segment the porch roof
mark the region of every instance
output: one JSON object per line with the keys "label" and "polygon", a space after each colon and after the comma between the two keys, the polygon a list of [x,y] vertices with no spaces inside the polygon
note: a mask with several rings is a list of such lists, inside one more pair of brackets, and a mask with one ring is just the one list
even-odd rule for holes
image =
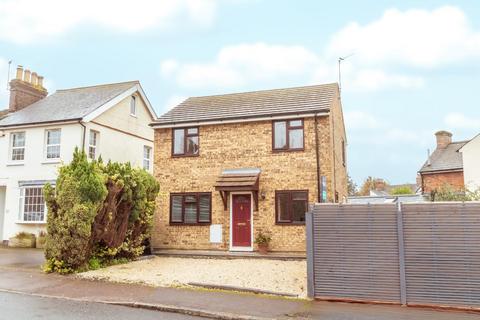
{"label": "porch roof", "polygon": [[236,169],[234,170],[224,170],[221,175],[217,179],[215,186],[215,190],[220,191],[244,191],[259,190],[259,181],[260,169]]}
{"label": "porch roof", "polygon": [[230,192],[239,191],[250,191],[252,192],[254,204],[255,204],[254,209],[256,212],[258,209],[258,199],[259,181],[259,177],[261,170],[257,168],[240,168],[242,169],[223,170],[221,175],[217,179],[215,186],[215,190],[219,191],[224,205],[224,210],[227,210],[228,197]]}

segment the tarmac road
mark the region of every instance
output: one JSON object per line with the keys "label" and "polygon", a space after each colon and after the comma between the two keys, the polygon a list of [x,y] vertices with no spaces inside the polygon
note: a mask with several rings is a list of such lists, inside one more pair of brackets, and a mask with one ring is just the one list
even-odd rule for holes
{"label": "tarmac road", "polygon": [[45,298],[27,295],[10,293],[0,292],[0,320],[19,320],[42,319],[54,320],[58,319],[81,320],[99,319],[106,320],[125,320],[129,319],[142,320],[158,320],[162,319],[185,320],[202,319],[200,318],[177,314],[119,306],[88,302],[83,302],[52,298]]}

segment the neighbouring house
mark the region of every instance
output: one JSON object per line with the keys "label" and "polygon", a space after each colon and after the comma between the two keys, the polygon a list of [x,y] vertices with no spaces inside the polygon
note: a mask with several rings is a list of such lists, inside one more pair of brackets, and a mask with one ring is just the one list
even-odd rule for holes
{"label": "neighbouring house", "polygon": [[480,134],[469,141],[462,146],[459,151],[462,155],[463,161],[464,179],[464,183],[466,188],[471,191],[477,191],[480,187]]}
{"label": "neighbouring house", "polygon": [[305,251],[305,213],[308,209],[308,205],[317,202],[343,202],[347,194],[346,151],[346,138],[339,89],[337,83],[311,86],[189,98],[152,123],[155,133],[155,164],[154,173],[160,184],[160,188],[152,238],[153,249],[190,249],[244,251],[253,251],[256,247],[253,239],[261,233],[271,235],[270,249],[274,251]]}
{"label": "neighbouring house", "polygon": [[461,191],[464,190],[464,169],[462,155],[459,151],[468,141],[464,141],[452,142],[452,133],[445,131],[439,131],[435,133],[436,139],[436,148],[433,153],[429,156],[419,171],[422,191],[425,194],[429,194],[433,191],[447,185],[457,191]]}
{"label": "neighbouring house", "polygon": [[153,130],[149,125],[156,116],[138,81],[93,86],[61,90],[47,96],[47,92],[43,85],[43,78],[19,66],[14,80],[10,81],[10,102],[8,111],[0,121],[0,240],[6,240],[21,231],[36,233],[45,228],[46,212],[42,188],[46,182],[55,183],[59,166],[72,160],[73,151],[77,147],[86,152],[89,158],[97,160],[100,156],[106,161],[131,162],[133,166],[142,167],[151,172],[153,168]]}

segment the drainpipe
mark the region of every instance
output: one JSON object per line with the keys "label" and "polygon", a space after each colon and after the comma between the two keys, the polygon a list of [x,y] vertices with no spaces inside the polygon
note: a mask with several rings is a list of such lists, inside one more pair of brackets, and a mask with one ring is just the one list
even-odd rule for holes
{"label": "drainpipe", "polygon": [[83,128],[82,146],[81,150],[84,152],[85,150],[86,132],[86,126],[81,122],[83,121],[79,121],[79,123]]}
{"label": "drainpipe", "polygon": [[316,163],[317,183],[317,202],[322,202],[321,193],[322,195],[321,184],[320,166],[319,151],[318,130],[318,122],[317,115],[316,113],[314,117],[315,131],[315,139],[316,159]]}

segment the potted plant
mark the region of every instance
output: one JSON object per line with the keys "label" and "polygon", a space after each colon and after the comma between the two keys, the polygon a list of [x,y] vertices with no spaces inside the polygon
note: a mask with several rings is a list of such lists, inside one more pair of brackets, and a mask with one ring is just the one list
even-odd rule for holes
{"label": "potted plant", "polygon": [[26,248],[34,248],[35,246],[35,235],[30,233],[24,232],[20,232],[14,237],[9,238],[9,244],[7,244],[11,247]]}
{"label": "potted plant", "polygon": [[44,249],[45,247],[46,235],[47,235],[45,231],[41,230],[36,238],[36,248]]}
{"label": "potted plant", "polygon": [[258,233],[255,239],[255,243],[257,244],[259,253],[263,254],[267,254],[269,246],[270,240],[271,242],[271,237],[268,235],[261,232],[259,233]]}

